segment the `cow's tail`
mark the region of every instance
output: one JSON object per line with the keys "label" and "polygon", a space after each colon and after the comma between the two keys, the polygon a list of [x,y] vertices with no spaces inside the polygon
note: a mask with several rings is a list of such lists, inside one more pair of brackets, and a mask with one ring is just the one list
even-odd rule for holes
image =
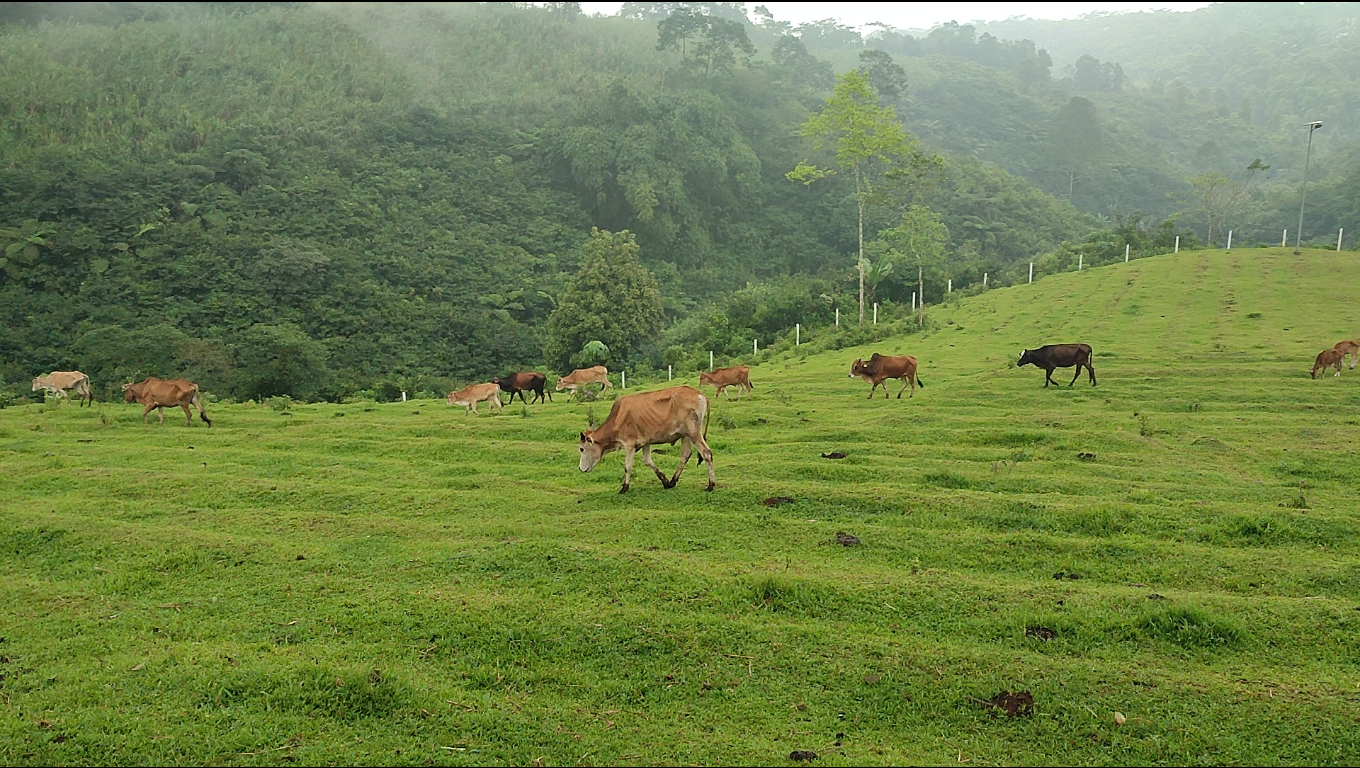
{"label": "cow's tail", "polygon": [[200,416],[202,421],[211,427],[212,423],[210,419],[206,416],[206,411],[200,399],[200,395],[196,388],[190,402],[199,409]]}
{"label": "cow's tail", "polygon": [[708,429],[711,413],[711,409],[707,408],[705,410],[703,429],[703,438],[706,442],[707,437]]}

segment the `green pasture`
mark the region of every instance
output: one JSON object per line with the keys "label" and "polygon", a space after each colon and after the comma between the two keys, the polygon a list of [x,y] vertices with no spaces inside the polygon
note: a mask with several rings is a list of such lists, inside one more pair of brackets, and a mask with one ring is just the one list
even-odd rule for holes
{"label": "green pasture", "polygon": [[[752,368],[753,397],[713,400],[710,433],[719,487],[710,495],[695,464],[669,492],[641,465],[632,492],[619,496],[622,456],[609,455],[592,474],[577,472],[576,433],[609,405],[557,402],[472,418],[438,400],[389,404],[209,405],[212,429],[170,411],[163,427],[142,425],[136,405],[30,405],[0,410],[0,759],[5,764],[786,764],[793,750],[816,751],[816,764],[1354,764],[1360,757],[1360,459],[1360,372],[1309,379],[1314,354],[1360,332],[1356,255],[1275,249],[1189,252],[1045,278],[931,311],[934,330],[855,349],[775,356]],[[1023,347],[1080,340],[1093,345],[1099,385],[1042,389],[1043,372],[1013,365]],[[865,400],[869,385],[846,377],[851,360],[873,352],[916,354],[925,386],[914,398]],[[1004,691],[1031,693],[1033,712],[1015,719],[982,702]],[[678,451],[665,448],[657,461],[669,473]]]}

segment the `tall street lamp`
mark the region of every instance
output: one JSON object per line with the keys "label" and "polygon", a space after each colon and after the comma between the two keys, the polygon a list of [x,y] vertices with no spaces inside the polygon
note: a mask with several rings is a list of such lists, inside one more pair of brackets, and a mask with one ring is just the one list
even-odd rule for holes
{"label": "tall street lamp", "polygon": [[1311,158],[1311,145],[1313,132],[1324,125],[1322,121],[1313,121],[1306,124],[1309,129],[1308,136],[1308,141],[1300,209],[1298,228],[1296,232],[1296,248],[1294,252],[1295,256],[1301,254],[1301,239],[1304,211],[1304,206],[1306,202],[1306,193],[1309,167]]}

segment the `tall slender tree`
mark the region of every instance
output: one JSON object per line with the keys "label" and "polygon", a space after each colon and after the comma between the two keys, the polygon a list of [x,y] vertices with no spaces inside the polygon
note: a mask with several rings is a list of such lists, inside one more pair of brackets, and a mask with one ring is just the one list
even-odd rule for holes
{"label": "tall slender tree", "polygon": [[896,168],[908,168],[925,155],[915,140],[901,125],[891,107],[880,106],[877,94],[870,83],[870,76],[865,70],[852,70],[840,76],[831,96],[820,112],[811,116],[802,127],[801,135],[811,139],[813,152],[829,148],[833,149],[836,168],[819,167],[807,161],[801,162],[785,177],[808,185],[841,171],[849,173],[853,179],[858,216],[859,323],[864,323],[866,270],[864,224],[867,206],[876,201],[881,181]]}

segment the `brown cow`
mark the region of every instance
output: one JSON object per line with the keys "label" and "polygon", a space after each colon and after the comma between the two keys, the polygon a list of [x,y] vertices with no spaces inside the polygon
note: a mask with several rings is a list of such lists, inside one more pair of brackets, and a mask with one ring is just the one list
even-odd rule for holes
{"label": "brown cow", "polygon": [[147,424],[147,413],[156,408],[159,418],[159,423],[163,424],[165,407],[181,406],[186,416],[186,426],[191,426],[192,422],[190,405],[196,406],[199,410],[202,421],[211,427],[212,422],[207,416],[199,395],[199,387],[186,379],[166,380],[150,377],[139,383],[126,383],[122,386],[126,403],[136,402],[145,406],[143,421]]}
{"label": "brown cow", "polygon": [[1343,363],[1347,355],[1351,358],[1349,368],[1354,371],[1358,360],[1360,362],[1360,341],[1352,339],[1339,342],[1333,347],[1343,352]]}
{"label": "brown cow", "polygon": [[917,384],[924,389],[924,382],[916,378],[917,360],[911,355],[887,356],[874,353],[867,362],[857,359],[853,363],[849,376],[851,378],[858,376],[873,384],[868,398],[873,399],[874,392],[881,383],[883,386],[886,400],[888,394],[885,381],[889,379],[897,379],[904,382],[897,396],[899,400],[902,392],[910,386],[912,391],[909,397],[914,397],[914,391]]}
{"label": "brown cow", "polygon": [[1057,384],[1051,380],[1051,374],[1055,369],[1075,366],[1075,374],[1068,387],[1073,386],[1084,366],[1088,373],[1091,385],[1096,387],[1097,383],[1091,361],[1092,349],[1088,344],[1071,344],[1047,345],[1033,350],[1025,349],[1017,363],[1017,367],[1022,367],[1027,364],[1032,364],[1046,371],[1045,389],[1050,383]]}
{"label": "brown cow", "polygon": [[604,366],[595,366],[590,368],[574,370],[570,375],[559,378],[554,389],[559,392],[567,388],[571,393],[568,399],[576,394],[577,388],[584,385],[598,383],[602,384],[601,391],[612,386],[608,379],[608,369]]}
{"label": "brown cow", "polygon": [[1345,354],[1340,350],[1336,348],[1332,348],[1323,351],[1317,355],[1311,374],[1315,380],[1319,370],[1325,371],[1327,367],[1335,367],[1335,377],[1340,377]]}
{"label": "brown cow", "polygon": [[[522,402],[532,402],[547,401],[551,399],[551,393],[545,393],[546,376],[542,373],[536,372],[519,372],[491,380],[500,386],[502,392],[510,393],[506,403],[513,403],[514,396],[518,393]],[[525,401],[524,391],[534,391],[534,401]]]}
{"label": "brown cow", "polygon": [[93,395],[90,389],[88,376],[78,371],[55,371],[47,375],[35,377],[32,382],[32,391],[45,390],[52,393],[59,398],[68,396],[65,390],[74,390],[80,397],[81,406],[87,405],[86,398],[91,406],[93,402]]}
{"label": "brown cow", "polygon": [[[631,482],[635,454],[640,447],[644,463],[653,469],[665,489],[675,487],[690,457],[693,445],[698,447],[699,461],[708,463],[708,491],[712,491],[715,486],[712,452],[705,440],[708,422],[708,400],[698,391],[686,385],[658,391],[621,397],[615,401],[607,418],[599,427],[580,433],[580,471],[589,473],[606,453],[620,449],[625,451],[624,465],[625,473],[620,493],[628,492]],[[682,441],[680,462],[673,476],[667,479],[651,458],[651,446],[657,444],[673,444],[678,440]]]}
{"label": "brown cow", "polygon": [[[700,385],[711,385],[716,387],[715,395],[722,394],[729,385],[737,387],[739,394],[744,390],[748,392],[753,391],[753,386],[749,381],[749,366],[735,366],[726,368],[721,368],[711,372],[700,372]],[[732,399],[729,394],[728,399]]]}
{"label": "brown cow", "polygon": [[461,405],[465,407],[465,413],[478,414],[476,406],[478,402],[489,401],[503,412],[503,406],[499,398],[501,390],[499,385],[493,382],[489,383],[470,385],[458,391],[449,393],[447,400],[447,405]]}

